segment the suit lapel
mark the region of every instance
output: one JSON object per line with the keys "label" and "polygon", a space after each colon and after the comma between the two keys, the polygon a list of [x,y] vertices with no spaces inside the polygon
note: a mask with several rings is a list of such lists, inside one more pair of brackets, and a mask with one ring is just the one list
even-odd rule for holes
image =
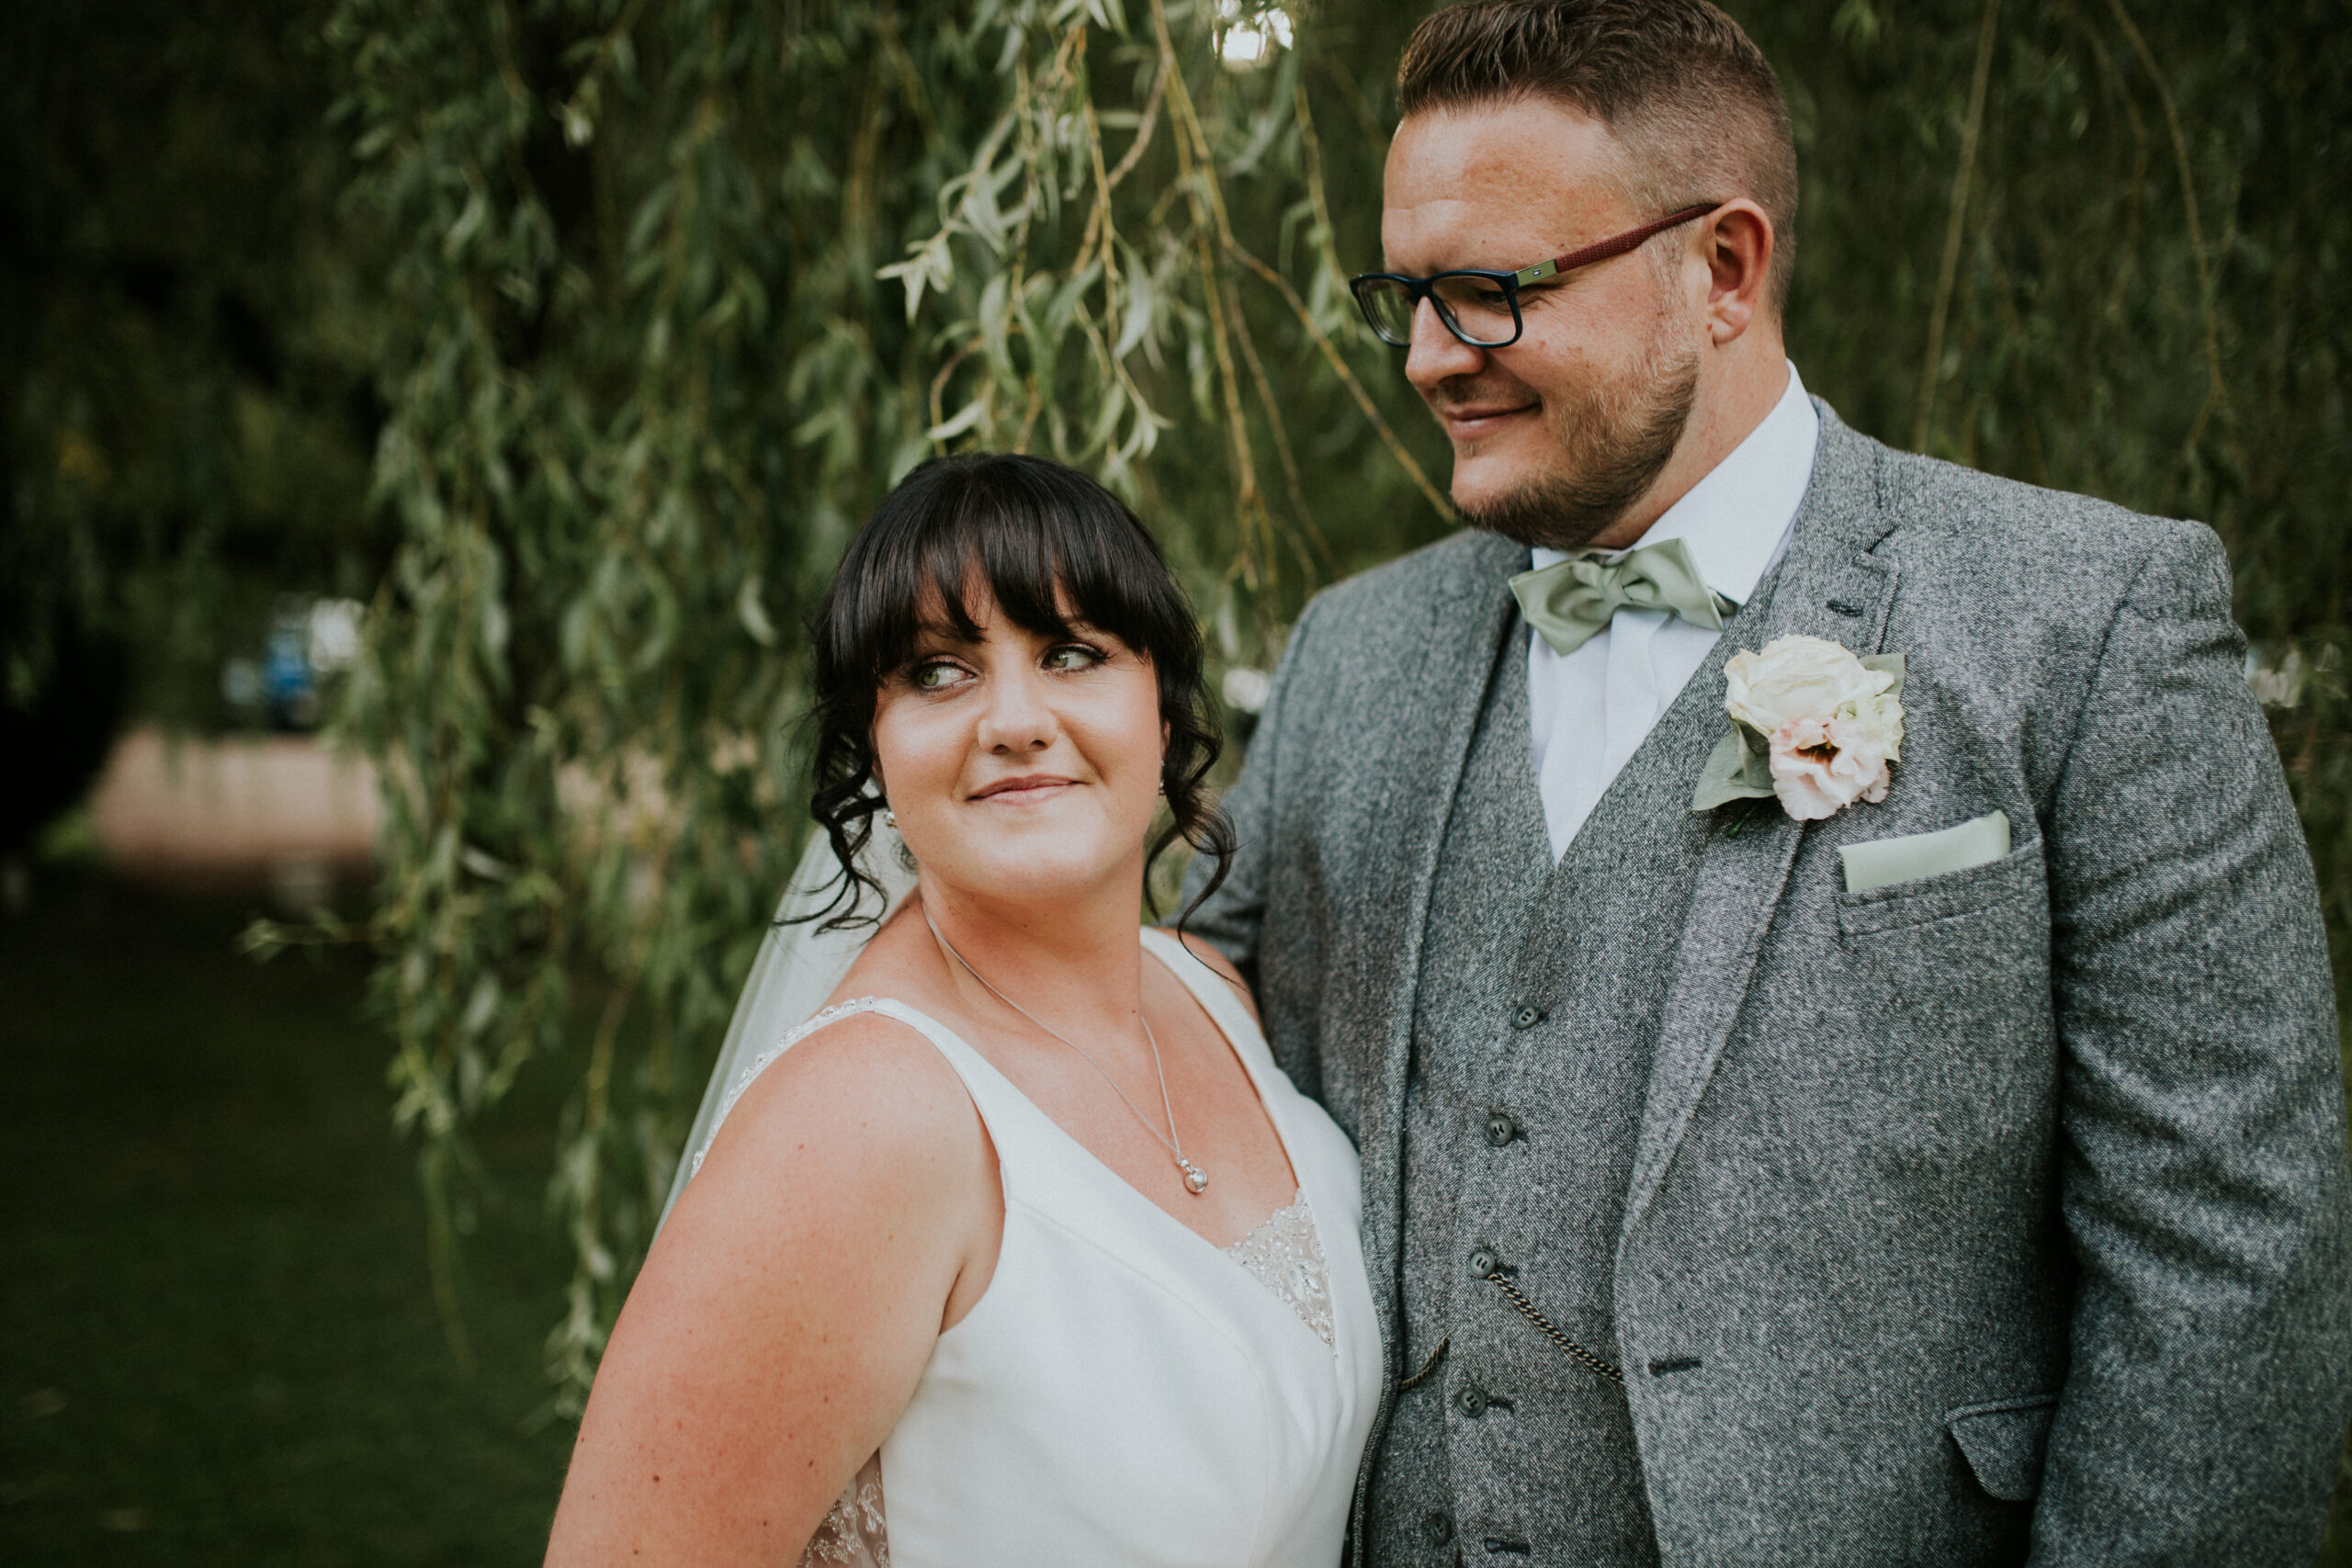
{"label": "suit lapel", "polygon": [[[1388,955],[1385,1005],[1370,1013],[1387,1023],[1373,1083],[1363,1093],[1360,1146],[1364,1164],[1365,1235],[1387,1240],[1388,1263],[1395,1266],[1401,1200],[1401,1144],[1405,1089],[1428,913],[1440,854],[1459,793],[1469,749],[1514,607],[1507,580],[1528,564],[1528,551],[1498,538],[1480,537],[1453,563],[1452,574],[1429,596],[1430,618],[1406,632],[1426,651],[1401,711],[1411,716],[1401,743],[1424,761],[1394,809],[1371,827],[1386,841],[1368,848],[1363,863],[1396,867],[1399,895],[1389,914],[1394,923],[1374,942]],[[1374,1289],[1387,1342],[1396,1344],[1393,1275]]]}
{"label": "suit lapel", "polygon": [[[1704,847],[1664,1010],[1637,1143],[1619,1253],[1654,1197],[1731,1033],[1805,827],[1767,802],[1736,834],[1713,829]],[[1894,525],[1879,494],[1876,449],[1816,401],[1822,423],[1814,470],[1785,558],[1771,578],[1759,617],[1737,616],[1700,677],[1720,694],[1722,666],[1733,654],[1788,635],[1808,635],[1838,642],[1860,655],[1880,651],[1899,574],[1894,561],[1870,553]],[[1693,755],[1687,765],[1694,786],[1702,755]]]}

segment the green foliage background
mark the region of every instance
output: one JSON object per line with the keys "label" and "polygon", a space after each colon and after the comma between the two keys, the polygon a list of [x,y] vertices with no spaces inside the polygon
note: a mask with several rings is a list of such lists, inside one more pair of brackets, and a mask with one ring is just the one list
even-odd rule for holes
{"label": "green foliage background", "polygon": [[[579,1260],[548,1355],[564,1401],[577,1402],[646,1240],[711,1053],[803,833],[800,624],[856,520],[926,452],[978,445],[1046,450],[1092,469],[1134,499],[1196,595],[1220,665],[1265,666],[1307,592],[1445,531],[1443,445],[1345,298],[1343,277],[1374,263],[1394,57],[1421,9],[1317,0],[1259,69],[1220,63],[1224,17],[1199,0],[278,0],[245,6],[27,0],[0,19],[0,51],[44,65],[10,77],[0,343],[5,571],[20,586],[0,636],[11,703],[54,679],[55,626],[78,615],[131,644],[147,711],[209,725],[210,672],[272,591],[351,592],[369,602],[368,649],[335,728],[380,763],[390,807],[381,886],[363,920],[261,931],[260,941],[368,943],[401,1127],[418,1145],[452,1325],[462,1320],[451,1259],[474,1204],[466,1132],[530,1072],[568,1086],[550,1201]],[[2346,699],[2332,672],[2346,636],[2345,207],[2352,178],[2352,43],[2329,3],[1753,0],[1732,6],[1784,75],[1805,174],[1790,344],[1809,385],[1862,430],[1986,468],[2212,523],[2227,540],[2342,956],[2352,922]]]}

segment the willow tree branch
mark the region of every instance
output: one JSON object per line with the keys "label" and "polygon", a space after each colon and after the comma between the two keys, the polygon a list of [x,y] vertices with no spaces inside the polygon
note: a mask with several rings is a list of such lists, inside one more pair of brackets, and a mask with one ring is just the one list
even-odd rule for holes
{"label": "willow tree branch", "polygon": [[1224,230],[1221,197],[1215,179],[1214,153],[1181,72],[1162,0],[1152,0],[1151,9],[1159,50],[1170,81],[1169,96],[1179,160],[1179,179],[1190,193],[1194,211],[1194,236],[1203,275],[1204,302],[1207,310],[1236,468],[1238,521],[1246,533],[1252,506],[1262,509],[1231,342],[1222,276],[1210,240],[1210,229]]}
{"label": "willow tree branch", "polygon": [[1110,265],[1111,243],[1106,232],[1110,222],[1110,197],[1140,160],[1154,136],[1172,62],[1165,56],[1160,61],[1131,143],[1118,164],[1104,172],[1099,127],[1090,91],[1083,103],[1099,197],[1077,249],[1081,265],[1100,236],[1106,266]]}
{"label": "willow tree branch", "polygon": [[2205,397],[2182,446],[2184,459],[2195,449],[2213,414],[2227,404],[2218,334],[2217,302],[2189,154],[2174,96],[2153,52],[2120,0],[2109,0],[2110,10],[2154,84],[2164,113],[2176,156],[2184,203],[2191,254],[2199,284],[2199,307],[2209,375]]}
{"label": "willow tree branch", "polygon": [[1170,61],[1163,59],[1151,86],[1132,142],[1117,164],[1111,169],[1107,178],[1107,187],[1114,190],[1137,164],[1151,141],[1163,101],[1171,65]]}
{"label": "willow tree branch", "polygon": [[1236,243],[1228,240],[1228,250],[1241,263],[1279,290],[1334,372],[1352,396],[1394,457],[1440,515],[1451,523],[1456,518],[1453,510],[1400,440],[1329,338],[1316,322],[1310,310],[1289,280]]}
{"label": "willow tree branch", "polygon": [[[1328,542],[1314,519],[1305,495],[1302,475],[1290,442],[1277,396],[1258,353],[1237,293],[1229,288],[1230,303],[1237,328],[1236,340],[1252,378],[1282,467],[1292,505],[1306,537],[1327,565],[1335,560]],[[1311,577],[1317,563],[1303,547],[1297,551]]]}
{"label": "willow tree branch", "polygon": [[1967,204],[1979,142],[1996,28],[1999,0],[1984,0],[1981,21],[1968,107],[1950,203],[1948,220],[1928,334],[1912,442],[1913,450],[1925,450],[1939,376],[1947,321],[1956,282]]}

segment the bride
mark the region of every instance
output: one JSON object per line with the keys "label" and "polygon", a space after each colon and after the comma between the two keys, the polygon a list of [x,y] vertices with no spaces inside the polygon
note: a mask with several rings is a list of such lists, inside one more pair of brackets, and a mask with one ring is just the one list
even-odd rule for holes
{"label": "bride", "polygon": [[[1087,478],[1038,458],[993,456],[929,462],[889,495],[850,546],[817,619],[818,818],[834,894],[830,929],[863,944],[826,1007],[727,1077],[693,1167],[614,1330],[584,1417],[553,1529],[549,1563],[895,1562],[898,1566],[1336,1564],[1381,1374],[1378,1338],[1358,1242],[1358,1161],[1343,1134],[1272,1064],[1245,992],[1221,960],[1138,923],[1148,864],[1177,834],[1222,862],[1231,840],[1202,782],[1216,750],[1195,623],[1152,542],[1128,510]],[[899,835],[915,869],[912,893],[886,852]],[[1147,845],[1162,805],[1173,821]]]}

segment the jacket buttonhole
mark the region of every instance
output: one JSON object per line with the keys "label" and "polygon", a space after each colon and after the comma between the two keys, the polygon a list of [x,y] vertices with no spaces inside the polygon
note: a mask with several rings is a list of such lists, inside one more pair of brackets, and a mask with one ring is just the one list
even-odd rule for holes
{"label": "jacket buttonhole", "polygon": [[1697,1370],[1703,1364],[1701,1359],[1685,1357],[1654,1359],[1648,1363],[1648,1370],[1653,1376],[1665,1376]]}

